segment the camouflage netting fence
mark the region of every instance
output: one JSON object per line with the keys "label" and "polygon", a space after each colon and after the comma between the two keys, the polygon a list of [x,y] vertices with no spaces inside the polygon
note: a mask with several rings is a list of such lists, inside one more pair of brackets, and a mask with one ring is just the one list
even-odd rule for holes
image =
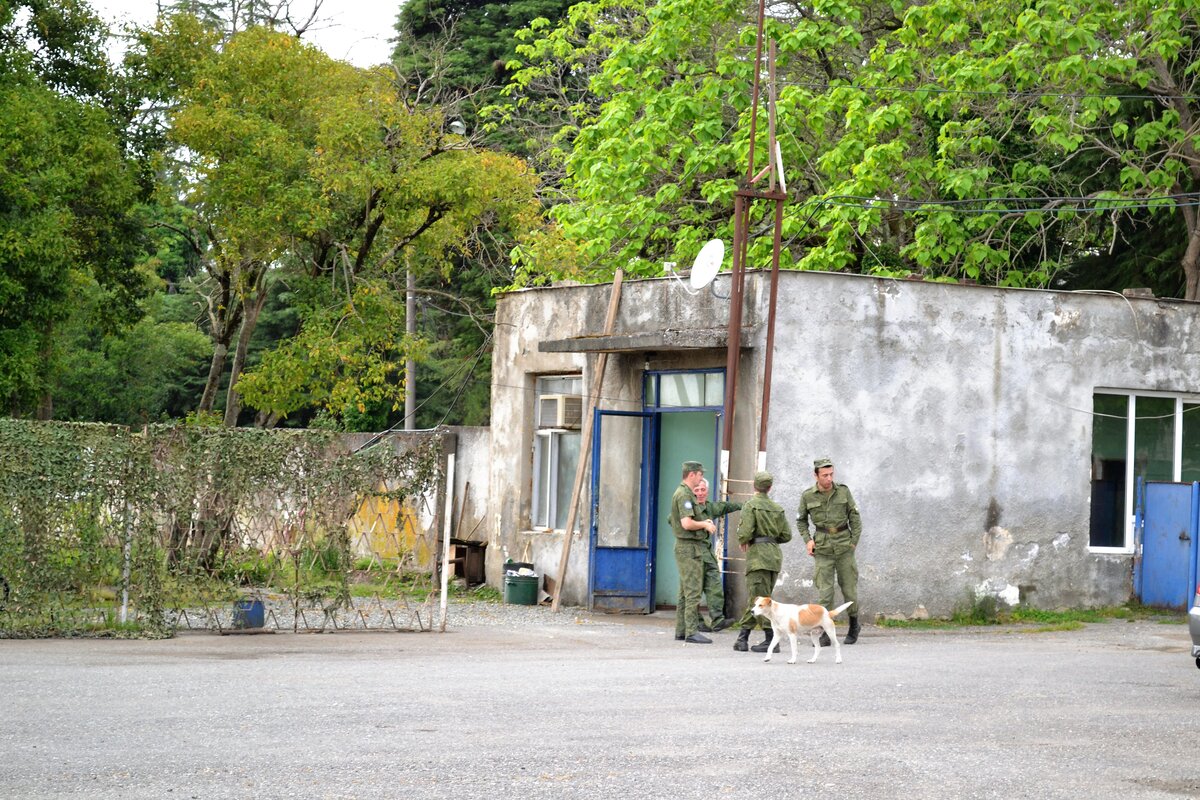
{"label": "camouflage netting fence", "polygon": [[435,435],[401,449],[389,442],[352,453],[336,434],[316,431],[274,431],[171,425],[133,431],[116,426],[50,423],[0,419],[0,637],[75,635],[169,636],[176,629],[199,628],[220,631],[252,627],[293,630],[374,629],[426,629],[432,626],[435,603],[436,545],[416,524],[436,502],[442,475],[442,440]]}

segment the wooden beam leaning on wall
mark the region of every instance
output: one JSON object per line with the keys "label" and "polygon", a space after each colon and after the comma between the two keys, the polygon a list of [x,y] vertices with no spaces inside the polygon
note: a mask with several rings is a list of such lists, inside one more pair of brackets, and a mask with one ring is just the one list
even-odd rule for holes
{"label": "wooden beam leaning on wall", "polygon": [[[582,435],[579,457],[565,526],[562,553],[552,599],[552,611],[557,612],[560,606],[560,596],[565,580],[575,524],[578,514],[579,504],[586,465],[589,459],[592,443],[592,419],[598,402],[606,368],[608,352],[600,352],[597,357],[596,372],[588,396],[588,402],[582,421]],[[605,336],[612,335],[620,300],[623,270],[618,268],[614,276],[604,333]]]}

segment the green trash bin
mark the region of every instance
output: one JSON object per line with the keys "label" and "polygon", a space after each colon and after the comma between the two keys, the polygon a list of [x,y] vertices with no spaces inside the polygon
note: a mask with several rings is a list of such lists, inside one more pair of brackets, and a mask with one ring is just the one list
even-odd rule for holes
{"label": "green trash bin", "polygon": [[537,605],[538,585],[539,580],[537,576],[506,575],[504,581],[503,599],[506,604]]}

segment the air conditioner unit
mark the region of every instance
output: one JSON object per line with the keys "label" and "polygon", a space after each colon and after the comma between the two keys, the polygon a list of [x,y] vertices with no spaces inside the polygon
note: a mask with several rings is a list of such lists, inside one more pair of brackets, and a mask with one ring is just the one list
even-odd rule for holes
{"label": "air conditioner unit", "polygon": [[583,412],[582,403],[582,397],[578,395],[552,394],[548,394],[539,396],[539,428],[557,428],[578,429],[581,424]]}

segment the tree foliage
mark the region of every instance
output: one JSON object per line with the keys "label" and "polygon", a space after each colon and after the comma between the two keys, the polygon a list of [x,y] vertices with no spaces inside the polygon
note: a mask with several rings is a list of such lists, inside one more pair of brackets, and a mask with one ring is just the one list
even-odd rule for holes
{"label": "tree foliage", "polygon": [[[1200,243],[1192,196],[1200,168],[1195,157],[1197,5],[1189,1],[1116,3],[935,0],[921,5],[857,0],[824,0],[811,4],[772,3],[765,31],[777,44],[779,140],[793,191],[783,229],[790,262],[803,268],[839,269],[1044,286],[1062,271],[1094,261],[1098,250],[1138,231],[1185,231],[1180,264],[1188,297],[1196,297]],[[746,180],[754,32],[746,4],[719,0],[668,2],[647,7],[621,2],[621,13],[635,15],[615,40],[582,38],[594,28],[577,23],[586,10],[597,21],[613,20],[612,2],[573,7],[570,22],[545,33],[523,53],[528,64],[514,75],[519,92],[590,58],[602,58],[586,90],[573,95],[577,127],[564,130],[567,202],[553,209],[564,240],[581,254],[563,270],[554,241],[548,257],[535,248],[521,253],[524,279],[535,281],[562,274],[609,274],[619,265],[640,274],[657,274],[664,259],[687,263],[708,236],[728,237],[733,192]],[[769,236],[753,236],[749,263],[762,266],[769,260]],[[753,233],[766,231],[768,206],[753,208]],[[765,124],[758,125],[756,169],[765,165]]]}
{"label": "tree foliage", "polygon": [[54,329],[70,316],[76,294],[92,286],[105,294],[103,322],[111,329],[127,319],[148,287],[145,275],[133,266],[139,231],[131,212],[137,198],[135,172],[123,149],[119,125],[106,107],[116,96],[115,82],[101,48],[104,28],[83,4],[74,1],[58,3],[19,3],[0,6],[0,117],[11,122],[0,127],[0,313],[0,402],[15,414],[28,409],[38,400],[42,417],[51,414],[50,378],[55,362]]}

